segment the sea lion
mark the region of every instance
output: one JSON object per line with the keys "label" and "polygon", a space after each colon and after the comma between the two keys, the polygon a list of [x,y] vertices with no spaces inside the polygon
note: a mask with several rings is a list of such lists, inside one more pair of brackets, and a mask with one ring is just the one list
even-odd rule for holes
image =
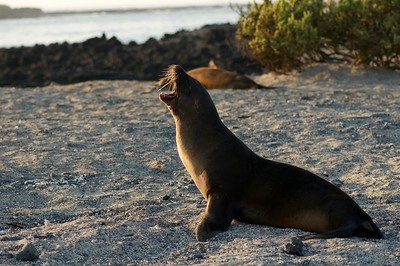
{"label": "sea lion", "polygon": [[243,75],[233,72],[217,68],[214,64],[213,66],[209,67],[202,67],[193,69],[187,72],[189,75],[197,80],[207,89],[273,89],[273,87],[269,87],[258,84],[249,78]]}
{"label": "sea lion", "polygon": [[205,241],[216,234],[227,230],[233,219],[244,222],[284,228],[295,228],[316,233],[301,236],[302,239],[348,237],[355,236],[373,238],[381,238],[382,234],[370,217],[355,202],[350,196],[332,184],[307,170],[287,164],[265,159],[255,154],[224,125],[220,119],[215,106],[208,92],[198,81],[191,77],[178,65],[170,65],[160,83],[170,88],[170,92],[161,92],[159,98],[168,107],[176,123],[176,139],[179,155],[184,165],[207,202],[206,213],[196,228],[196,237],[198,241]]}

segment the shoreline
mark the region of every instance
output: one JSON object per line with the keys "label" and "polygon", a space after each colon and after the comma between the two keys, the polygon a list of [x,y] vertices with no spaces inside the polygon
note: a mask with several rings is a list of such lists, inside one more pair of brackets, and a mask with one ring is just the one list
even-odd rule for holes
{"label": "shoreline", "polygon": [[223,68],[241,73],[252,74],[259,74],[263,71],[261,65],[241,52],[235,40],[235,26],[230,24],[215,24],[204,26],[199,29],[191,31],[182,30],[172,34],[167,34],[160,40],[150,39],[141,45],[134,42],[124,45],[115,37],[107,38],[105,35],[89,39],[81,43],[56,43],[48,46],[40,45],[31,47],[5,48],[0,49],[0,63],[3,67],[0,73],[0,86],[32,87],[48,85],[52,83],[68,84],[90,80],[156,80],[165,68],[171,64],[180,64],[186,69],[207,66],[211,59],[221,62]]}
{"label": "shoreline", "polygon": [[91,10],[87,10],[73,11],[75,10],[67,11],[54,11],[44,12],[44,15],[56,15],[54,16],[61,15],[81,14],[102,13],[122,13],[139,12],[151,10],[180,10],[184,9],[201,8],[208,8],[212,7],[213,8],[226,7],[230,5],[225,5],[219,4],[221,5],[201,5],[195,6],[197,5],[187,6],[175,6],[153,7],[135,8],[105,9]]}
{"label": "shoreline", "polygon": [[230,5],[217,4],[213,5],[205,4],[207,5],[176,6],[161,6],[157,7],[127,8],[119,8],[99,9],[77,10],[71,10],[49,11],[45,11],[42,9],[34,7],[14,8],[10,8],[10,11],[14,12],[18,11],[29,10],[35,12],[35,14],[25,16],[11,17],[0,17],[0,20],[7,19],[13,19],[38,18],[48,16],[55,16],[70,15],[81,14],[104,13],[123,13],[140,12],[152,10],[177,10],[197,8],[208,8],[212,7],[213,8],[226,7]]}

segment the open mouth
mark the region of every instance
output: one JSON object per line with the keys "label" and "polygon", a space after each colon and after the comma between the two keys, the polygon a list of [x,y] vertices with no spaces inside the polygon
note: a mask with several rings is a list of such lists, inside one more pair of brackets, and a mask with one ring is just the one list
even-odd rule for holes
{"label": "open mouth", "polygon": [[176,84],[172,84],[168,83],[161,86],[159,90],[161,90],[165,88],[165,87],[169,87],[169,91],[165,92],[161,92],[159,96],[160,96],[161,100],[166,101],[170,101],[174,99],[178,96],[178,92],[176,88]]}
{"label": "open mouth", "polygon": [[162,92],[161,91],[160,96],[163,101],[170,101],[177,97],[177,92],[175,91],[171,91],[173,92]]}
{"label": "open mouth", "polygon": [[183,71],[179,66],[175,65],[172,65],[165,71],[164,76],[159,82],[160,86],[160,91],[166,88],[169,90],[166,92],[161,92],[159,96],[161,100],[165,102],[169,102],[173,100],[178,97],[178,87],[177,83],[179,79],[180,75],[180,72]]}

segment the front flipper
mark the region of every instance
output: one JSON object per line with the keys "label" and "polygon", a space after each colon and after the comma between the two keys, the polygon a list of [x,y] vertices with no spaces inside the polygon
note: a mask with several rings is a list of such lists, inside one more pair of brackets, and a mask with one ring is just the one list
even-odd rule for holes
{"label": "front flipper", "polygon": [[232,204],[225,196],[215,193],[208,195],[208,202],[206,210],[205,215],[201,221],[196,228],[196,239],[201,242],[203,242],[221,232],[227,231],[230,225],[233,218],[233,211]]}

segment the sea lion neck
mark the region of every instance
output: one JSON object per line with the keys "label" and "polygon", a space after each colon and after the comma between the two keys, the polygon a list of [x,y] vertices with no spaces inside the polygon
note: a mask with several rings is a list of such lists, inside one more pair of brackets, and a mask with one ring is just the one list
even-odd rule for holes
{"label": "sea lion neck", "polygon": [[183,121],[190,124],[198,122],[217,123],[222,123],[219,116],[218,112],[208,92],[204,89],[203,91],[197,91],[193,92],[179,98],[178,99],[176,104],[170,106],[170,110],[173,115],[175,120],[179,122]]}
{"label": "sea lion neck", "polygon": [[194,116],[190,110],[176,110],[171,109],[171,112],[175,121],[177,132],[181,129],[187,131],[197,131],[202,132],[204,123],[207,123],[210,129],[214,128],[219,130],[221,127],[225,127],[218,114],[215,108],[215,111],[210,109],[206,110],[198,111]]}

